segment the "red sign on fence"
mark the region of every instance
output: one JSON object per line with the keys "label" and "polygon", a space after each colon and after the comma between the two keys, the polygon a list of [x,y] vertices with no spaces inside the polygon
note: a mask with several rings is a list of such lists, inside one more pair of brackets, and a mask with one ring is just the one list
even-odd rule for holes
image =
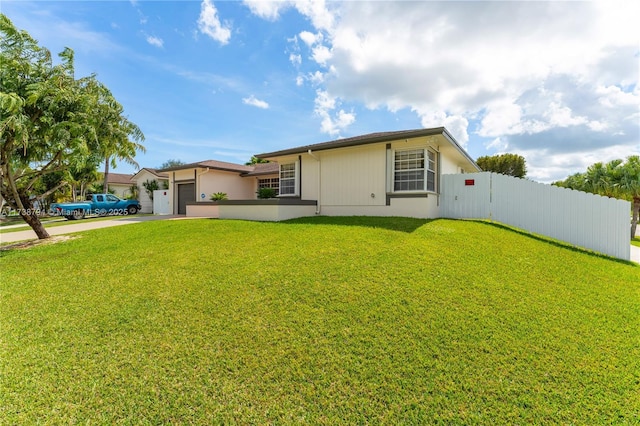
{"label": "red sign on fence", "polygon": [[465,186],[474,186],[475,184],[475,180],[473,179],[466,179],[465,182]]}

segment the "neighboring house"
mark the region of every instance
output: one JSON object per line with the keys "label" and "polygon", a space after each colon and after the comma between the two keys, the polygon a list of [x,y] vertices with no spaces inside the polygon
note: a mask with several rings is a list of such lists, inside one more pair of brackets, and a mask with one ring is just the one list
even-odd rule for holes
{"label": "neighboring house", "polygon": [[[329,215],[366,215],[432,218],[440,217],[440,183],[442,174],[455,174],[481,171],[476,163],[444,128],[438,128],[376,133],[256,155],[272,162],[248,166],[211,160],[163,169],[168,173],[174,213],[195,216],[265,220],[279,220],[316,214]],[[261,185],[276,188],[279,194],[277,200],[256,200],[256,191]],[[229,200],[210,203],[210,195],[216,192],[226,192]]]}
{"label": "neighboring house", "polygon": [[141,205],[141,213],[153,213],[153,201],[143,184],[146,182],[156,181],[158,185],[158,189],[169,189],[169,175],[166,173],[162,173],[155,169],[151,168],[143,168],[131,177],[132,182],[130,186],[134,183],[138,188],[138,199]]}
{"label": "neighboring house", "polygon": [[132,179],[133,175],[128,174],[114,173],[110,172],[108,175],[108,189],[112,191],[117,196],[121,198],[126,198],[132,195],[131,188],[134,183],[131,179]]}

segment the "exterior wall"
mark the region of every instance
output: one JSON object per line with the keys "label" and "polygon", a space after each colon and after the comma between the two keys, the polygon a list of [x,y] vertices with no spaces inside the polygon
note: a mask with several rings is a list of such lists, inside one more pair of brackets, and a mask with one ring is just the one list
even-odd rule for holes
{"label": "exterior wall", "polygon": [[137,185],[139,194],[138,199],[142,207],[141,212],[144,213],[153,213],[153,201],[147,192],[143,185],[147,180],[150,181],[156,180],[158,183],[159,189],[164,189],[164,183],[169,181],[167,179],[159,178],[155,175],[151,173],[146,170],[142,170],[135,176],[135,184]]}
{"label": "exterior wall", "polygon": [[325,207],[347,206],[351,207],[358,206],[386,206],[386,151],[385,144],[376,144],[371,146],[347,148],[319,153],[321,160],[321,210]]}
{"label": "exterior wall", "polygon": [[203,201],[208,202],[213,193],[222,192],[227,193],[228,199],[232,200],[247,199],[256,199],[255,191],[256,181],[255,179],[241,177],[239,172],[229,172],[211,169],[198,169],[196,183],[196,201],[201,202]]}
{"label": "exterior wall", "polygon": [[439,218],[439,209],[437,200],[438,196],[430,194],[428,197],[412,198],[392,198],[390,201],[390,206],[383,205],[379,206],[323,206],[321,209],[321,214],[329,216],[397,216],[421,218]]}
{"label": "exterior wall", "polygon": [[109,189],[114,191],[114,195],[115,195],[120,198],[125,198],[131,195],[130,187],[133,185],[133,181],[132,183],[127,185],[110,183],[108,186]]}
{"label": "exterior wall", "polygon": [[460,166],[449,157],[445,155],[440,155],[440,175],[452,174],[456,174],[460,173]]}
{"label": "exterior wall", "polygon": [[614,199],[497,174],[485,172],[461,175],[447,175],[443,176],[442,197],[442,216],[450,218],[468,218],[489,219],[625,260],[630,260],[629,223],[630,202]]}

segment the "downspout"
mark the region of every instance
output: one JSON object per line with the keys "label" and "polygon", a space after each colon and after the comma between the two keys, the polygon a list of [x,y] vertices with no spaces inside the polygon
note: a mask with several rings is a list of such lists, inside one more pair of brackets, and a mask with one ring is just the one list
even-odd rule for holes
{"label": "downspout", "polygon": [[197,174],[196,185],[196,202],[198,202],[200,197],[199,196],[198,194],[200,189],[200,177],[210,171],[210,169],[208,166],[205,171],[198,175]]}
{"label": "downspout", "polygon": [[320,159],[317,155],[313,154],[311,149],[309,149],[308,154],[317,161],[317,194],[317,198],[316,215],[320,215],[321,201],[321,172]]}

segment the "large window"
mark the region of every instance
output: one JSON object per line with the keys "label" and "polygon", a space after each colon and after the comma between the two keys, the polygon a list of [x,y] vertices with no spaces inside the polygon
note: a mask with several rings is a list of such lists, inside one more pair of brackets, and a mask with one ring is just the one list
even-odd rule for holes
{"label": "large window", "polygon": [[280,195],[296,195],[296,163],[289,163],[287,164],[281,164],[280,167],[279,192]]}
{"label": "large window", "polygon": [[275,190],[276,195],[280,194],[279,193],[279,178],[266,178],[264,179],[258,179],[258,187],[259,189],[264,188],[271,188]]}
{"label": "large window", "polygon": [[423,149],[415,149],[409,150],[395,151],[394,158],[394,179],[393,186],[394,192],[403,191],[435,191],[436,165],[436,153],[432,151]]}

